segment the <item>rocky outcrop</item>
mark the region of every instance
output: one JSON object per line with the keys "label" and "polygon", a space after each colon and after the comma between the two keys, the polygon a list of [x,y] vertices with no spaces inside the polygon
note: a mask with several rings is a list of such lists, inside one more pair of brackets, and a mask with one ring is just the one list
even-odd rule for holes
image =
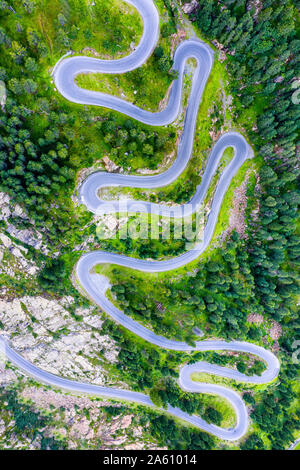
{"label": "rocky outcrop", "polygon": [[110,160],[108,156],[104,156],[103,158],[103,162],[107,171],[110,172],[118,171],[119,169],[119,167],[111,160]]}
{"label": "rocky outcrop", "polygon": [[[13,242],[10,238],[3,233],[0,232],[0,274],[5,274],[10,277],[20,279],[23,277],[27,278],[36,275],[39,270],[38,266],[32,261],[26,258],[26,255],[28,251],[26,248]],[[2,289],[0,289],[0,295],[4,295]]]}
{"label": "rocky outcrop", "polygon": [[[31,220],[26,213],[26,211],[18,204],[12,204],[10,196],[4,192],[0,192],[0,219],[4,222],[6,227],[6,231],[21,242],[28,245],[33,247],[41,252],[46,255],[50,252],[49,251],[46,246],[43,242],[43,235],[34,228],[34,221]],[[10,222],[10,218],[14,218],[19,219],[22,223],[25,222],[29,225],[32,225],[32,228],[20,229]]]}
{"label": "rocky outcrop", "polygon": [[78,380],[85,380],[100,385],[107,384],[110,380],[101,364],[117,362],[118,349],[113,341],[107,336],[101,334],[102,321],[99,316],[98,310],[93,307],[84,309],[80,308],[75,309],[75,313],[73,317],[68,310],[69,303],[74,303],[74,298],[63,298],[59,301],[47,299],[41,296],[37,297],[26,296],[10,301],[0,300],[0,321],[2,326],[1,334],[10,340],[11,345],[27,359],[43,369],[55,374]]}

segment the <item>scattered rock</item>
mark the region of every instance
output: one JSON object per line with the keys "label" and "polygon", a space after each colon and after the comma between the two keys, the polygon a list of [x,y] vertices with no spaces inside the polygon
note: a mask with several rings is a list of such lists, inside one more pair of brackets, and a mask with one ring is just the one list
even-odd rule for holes
{"label": "scattered rock", "polygon": [[187,3],[182,6],[182,11],[183,9],[184,13],[188,15],[192,13],[198,7],[198,3],[197,0],[192,0],[191,3]]}
{"label": "scattered rock", "polygon": [[250,176],[250,172],[247,172],[245,176],[244,180],[240,186],[235,189],[234,194],[233,202],[233,206],[230,212],[229,223],[227,230],[222,234],[222,239],[224,239],[235,229],[243,239],[247,237],[246,231],[245,212],[247,205],[247,196],[246,196],[248,181]]}
{"label": "scattered rock", "polygon": [[278,340],[282,334],[282,329],[281,325],[277,322],[272,320],[271,325],[271,329],[270,327],[269,333],[272,339],[274,340]]}
{"label": "scattered rock", "polygon": [[251,313],[253,314],[248,315],[247,320],[248,322],[253,323],[259,325],[263,323],[264,319],[262,315],[258,314]]}

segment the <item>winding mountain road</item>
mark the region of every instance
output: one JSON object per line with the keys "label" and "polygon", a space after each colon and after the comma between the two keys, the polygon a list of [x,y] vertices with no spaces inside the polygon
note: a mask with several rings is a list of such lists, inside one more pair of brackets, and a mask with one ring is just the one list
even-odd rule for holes
{"label": "winding mountain road", "polygon": [[[268,350],[251,343],[235,341],[229,342],[216,340],[198,341],[194,347],[182,342],[175,341],[159,336],[127,316],[110,302],[105,294],[109,286],[108,279],[92,272],[95,266],[102,263],[109,263],[146,272],[161,272],[179,268],[196,259],[205,251],[211,241],[223,199],[232,179],[246,159],[253,156],[252,149],[243,137],[234,131],[222,136],[215,145],[209,157],[201,182],[188,206],[171,207],[142,201],[129,201],[127,207],[130,212],[149,212],[166,216],[182,217],[198,210],[202,203],[225,149],[233,146],[234,156],[220,176],[214,195],[211,209],[204,229],[203,240],[197,243],[193,249],[180,256],[163,261],[154,261],[142,260],[102,251],[95,251],[81,257],[76,267],[78,281],[91,299],[120,324],[145,340],[162,348],[179,351],[236,351],[256,355],[266,363],[267,368],[262,375],[249,377],[234,370],[203,362],[183,366],[180,371],[179,384],[185,391],[219,395],[228,400],[236,411],[236,424],[234,428],[226,429],[208,423],[199,417],[185,413],[178,408],[168,407],[168,412],[224,440],[237,440],[247,432],[249,422],[246,406],[238,393],[226,387],[192,381],[190,377],[193,372],[203,372],[255,384],[268,383],[278,376],[280,365],[276,356]],[[80,56],[65,58],[56,65],[53,74],[56,88],[68,100],[76,103],[94,105],[112,109],[144,123],[157,126],[165,125],[174,121],[180,112],[185,65],[187,58],[195,58],[197,63],[186,113],[184,128],[178,148],[177,158],[171,167],[164,173],[154,176],[133,176],[98,172],[91,175],[82,184],[79,194],[80,201],[92,212],[96,214],[119,212],[122,208],[118,201],[104,202],[99,199],[98,192],[101,187],[116,186],[146,188],[158,188],[174,182],[185,168],[192,154],[194,136],[197,114],[204,88],[210,73],[213,61],[213,52],[206,44],[196,39],[186,41],[179,45],[175,52],[173,69],[178,72],[178,78],[174,81],[167,106],[163,111],[156,113],[147,112],[119,98],[102,93],[81,89],[74,83],[75,76],[82,72],[124,73],[141,66],[151,54],[158,39],[159,31],[159,16],[152,0],[125,0],[139,10],[144,23],[144,31],[140,43],[132,54],[119,60],[102,60]],[[71,391],[137,402],[149,406],[154,406],[149,397],[140,393],[72,381],[49,373],[40,369],[24,359],[9,346],[5,340],[1,339],[0,343],[5,350],[7,358],[28,374],[45,383]]]}

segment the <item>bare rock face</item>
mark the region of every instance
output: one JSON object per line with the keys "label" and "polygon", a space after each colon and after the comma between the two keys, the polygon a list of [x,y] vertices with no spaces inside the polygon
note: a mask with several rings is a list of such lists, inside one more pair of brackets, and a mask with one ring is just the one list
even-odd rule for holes
{"label": "bare rock face", "polygon": [[[3,386],[9,385],[8,384],[17,380],[17,376],[14,372],[14,371],[5,367],[5,360],[0,360],[0,384],[1,388]],[[0,433],[1,435],[1,430]]]}
{"label": "bare rock face", "polygon": [[117,217],[113,214],[106,214],[108,215],[98,216],[96,220],[97,224],[97,228],[96,231],[98,239],[109,239],[114,238],[116,234],[128,221],[128,217]]}
{"label": "bare rock face", "polygon": [[6,91],[6,87],[4,81],[0,80],[0,105],[3,112],[4,110],[7,96]]}
{"label": "bare rock face", "polygon": [[64,298],[57,300],[50,300],[40,296],[35,297],[26,296],[10,301],[0,300],[0,321],[2,325],[1,334],[10,340],[11,345],[27,359],[43,369],[55,374],[78,380],[83,380],[100,385],[103,385],[111,381],[101,363],[112,363],[117,361],[118,349],[115,343],[106,335],[101,334],[102,321],[93,307],[83,309],[79,308],[75,310],[76,318],[81,317],[82,321],[76,321],[67,309],[70,303],[74,303],[74,299]]}
{"label": "bare rock face", "polygon": [[47,249],[43,244],[43,239],[42,235],[38,232],[35,233],[33,230],[27,229],[21,230],[17,229],[14,225],[10,224],[9,226],[8,224],[7,231],[15,238],[16,238],[21,241],[21,242],[31,246],[40,251],[46,255],[47,255],[49,251]]}
{"label": "bare rock face", "polygon": [[13,204],[12,205],[10,196],[6,193],[4,192],[0,192],[0,220],[7,221],[7,219],[11,216],[16,217],[20,217],[21,219],[25,219],[29,220],[25,210],[18,204]]}
{"label": "bare rock face", "polygon": [[9,195],[3,192],[0,192],[0,220],[4,220],[6,219],[11,215],[11,211],[9,206],[10,200],[10,199]]}

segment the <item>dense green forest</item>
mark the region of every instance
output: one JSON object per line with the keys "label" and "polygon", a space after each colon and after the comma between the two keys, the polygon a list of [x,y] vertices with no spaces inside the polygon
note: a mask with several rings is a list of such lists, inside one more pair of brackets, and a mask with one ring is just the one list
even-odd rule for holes
{"label": "dense green forest", "polygon": [[[231,1],[198,0],[198,5],[190,16],[197,33],[207,41],[216,41],[226,56],[225,66],[230,78],[229,84],[236,119],[244,123],[244,129],[256,153],[263,161],[259,171],[259,190],[254,193],[249,190],[247,206],[247,238],[242,238],[235,232],[186,272],[170,276],[154,278],[114,269],[110,273],[113,280],[112,296],[126,313],[161,334],[193,344],[196,338],[194,327],[200,327],[206,337],[219,337],[225,339],[247,339],[262,345],[270,339],[264,328],[250,323],[247,317],[254,312],[262,315],[266,322],[277,321],[283,330],[278,342],[281,370],[278,381],[266,389],[250,390],[236,386],[251,407],[252,426],[250,435],[240,445],[240,449],[285,448],[292,441],[299,426],[300,410],[295,406],[298,365],[293,362],[294,342],[300,339],[297,300],[299,293],[299,227],[296,220],[300,197],[297,185],[299,174],[299,157],[297,150],[299,123],[299,40],[297,9],[298,3],[290,0],[255,2],[243,0]],[[50,10],[44,0],[10,1],[0,0],[0,79],[6,86],[7,100],[0,113],[0,190],[8,193],[13,201],[24,205],[37,228],[44,231],[50,251],[49,257],[32,250],[31,255],[43,267],[34,285],[1,276],[1,283],[13,286],[16,294],[74,295],[78,304],[89,302],[76,292],[69,279],[72,269],[81,252],[74,248],[96,228],[89,225],[92,217],[83,207],[74,208],[71,197],[76,185],[76,175],[81,169],[91,166],[106,154],[118,165],[138,169],[144,164],[155,170],[176,142],[176,132],[172,127],[153,129],[109,112],[67,103],[55,92],[50,73],[55,62],[70,49],[80,53],[87,41],[105,57],[126,54],[129,40],[137,42],[142,31],[138,16],[132,10],[124,24],[113,10],[117,1],[106,3],[106,12],[102,18],[83,15],[85,2],[52,0]],[[263,366],[260,362],[248,363],[245,357],[231,358],[217,354],[190,354],[160,352],[107,319],[102,330],[113,337],[120,346],[117,366],[113,372],[135,389],[149,392],[152,399],[163,406],[170,402],[190,413],[197,412],[216,424],[222,423],[222,408],[215,407],[212,399],[182,392],[176,382],[179,364],[203,359],[222,364],[231,364],[250,374],[261,373]],[[218,447],[220,443],[209,435],[185,428],[166,416],[148,415],[152,434],[173,449],[204,449]],[[162,32],[162,46],[156,50],[149,67],[161,82],[168,85],[173,80],[169,70],[172,62],[165,44],[176,29],[177,10],[172,1],[165,0],[167,19]],[[185,250],[183,241],[168,247],[150,241],[141,241],[134,248],[128,240],[119,244],[102,241],[98,247],[131,253],[144,257],[174,255]],[[24,406],[20,409],[28,423],[29,434],[43,427],[44,419]],[[16,396],[1,395],[1,407],[4,399],[16,415],[18,430],[22,431],[22,418],[17,413]],[[172,197],[179,203],[195,187],[188,179],[179,191],[173,191]],[[88,22],[79,30],[74,27],[79,17]],[[255,205],[260,209],[254,216],[251,210]],[[56,440],[44,444],[56,448]],[[51,255],[58,250],[60,254],[55,258]],[[147,75],[141,80],[147,84]]]}

